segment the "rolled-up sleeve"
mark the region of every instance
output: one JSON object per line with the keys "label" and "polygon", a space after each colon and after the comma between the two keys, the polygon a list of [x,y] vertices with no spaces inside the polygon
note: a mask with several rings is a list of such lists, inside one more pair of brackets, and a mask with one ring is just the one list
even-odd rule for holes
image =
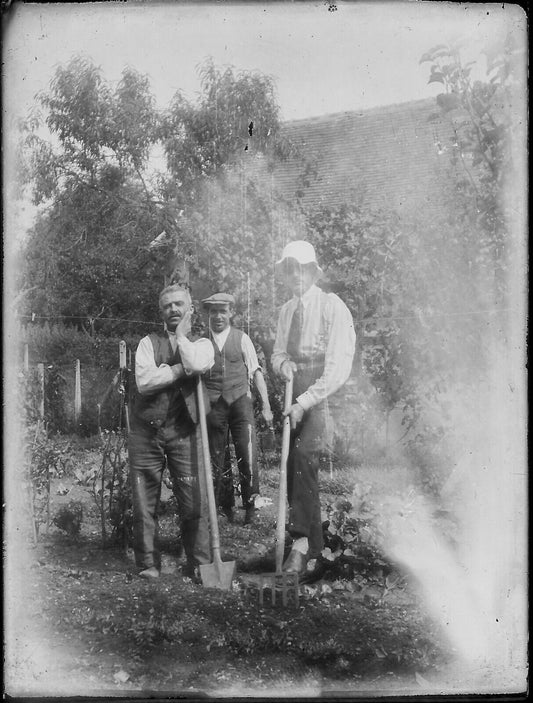
{"label": "rolled-up sleeve", "polygon": [[[171,385],[179,379],[181,374],[179,367],[166,364],[156,365],[153,346],[150,336],[145,336],[140,342],[136,351],[135,364],[135,378],[137,387],[140,394],[148,394],[156,392]],[[187,375],[205,373],[214,363],[214,354],[211,342],[205,338],[192,342],[185,337],[178,339],[178,343],[183,369]]]}
{"label": "rolled-up sleeve", "polygon": [[256,371],[261,368],[258,360],[257,353],[252,341],[248,335],[243,333],[241,341],[241,349],[245,365],[246,365],[249,379],[251,381]]}
{"label": "rolled-up sleeve", "polygon": [[181,360],[184,370],[187,375],[196,374],[202,374],[209,370],[214,364],[214,350],[210,339],[202,338],[193,342],[183,335],[178,338],[178,347],[180,352]]}
{"label": "rolled-up sleeve", "polygon": [[152,342],[149,336],[145,336],[140,342],[137,348],[135,359],[135,377],[136,383],[139,393],[144,394],[149,394],[157,391],[170,385],[176,381],[179,376],[178,370],[166,364],[156,365],[155,360]]}

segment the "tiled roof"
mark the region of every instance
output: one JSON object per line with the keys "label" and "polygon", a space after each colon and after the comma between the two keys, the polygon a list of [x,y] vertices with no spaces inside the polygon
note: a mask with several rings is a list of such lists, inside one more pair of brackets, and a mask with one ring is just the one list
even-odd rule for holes
{"label": "tiled roof", "polygon": [[[428,99],[352,112],[346,112],[288,122],[282,126],[283,134],[301,147],[299,157],[276,163],[272,176],[267,174],[266,159],[249,151],[242,161],[248,175],[258,177],[264,184],[273,183],[276,190],[291,200],[300,195],[303,204],[309,206],[332,205],[355,199],[379,207],[384,205],[397,209],[426,207],[430,209],[440,208],[443,181],[449,178],[451,163],[449,158],[451,130],[450,124],[439,116],[435,99]],[[307,187],[302,187],[302,173],[306,167]]]}

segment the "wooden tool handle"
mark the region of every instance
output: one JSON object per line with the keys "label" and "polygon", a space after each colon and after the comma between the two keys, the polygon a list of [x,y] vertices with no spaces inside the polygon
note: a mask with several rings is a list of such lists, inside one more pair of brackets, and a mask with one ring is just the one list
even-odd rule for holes
{"label": "wooden tool handle", "polygon": [[[286,414],[283,423],[280,473],[277,525],[276,530],[276,572],[281,572],[284,553],[285,541],[286,506],[287,494],[287,463],[289,451],[290,437],[290,416]],[[293,384],[293,378],[285,383],[285,391],[284,412],[288,413],[292,404]]]}
{"label": "wooden tool handle", "polygon": [[203,461],[210,526],[211,541],[211,545],[214,561],[220,561],[220,541],[215,497],[212,473],[211,461],[208,438],[206,419],[205,405],[203,393],[203,385],[200,375],[197,382],[197,391],[198,409],[202,448]]}

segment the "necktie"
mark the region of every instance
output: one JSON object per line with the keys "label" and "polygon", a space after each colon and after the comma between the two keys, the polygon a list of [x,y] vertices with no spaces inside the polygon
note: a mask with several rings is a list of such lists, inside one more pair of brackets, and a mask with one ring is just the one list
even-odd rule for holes
{"label": "necktie", "polygon": [[297,307],[296,307],[292,318],[288,337],[287,348],[287,352],[293,360],[298,357],[299,352],[301,335],[303,323],[303,304],[301,298],[299,298]]}

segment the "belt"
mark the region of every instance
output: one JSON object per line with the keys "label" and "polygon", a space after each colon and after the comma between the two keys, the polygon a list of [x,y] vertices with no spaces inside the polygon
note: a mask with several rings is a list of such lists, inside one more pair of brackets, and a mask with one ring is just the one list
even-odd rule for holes
{"label": "belt", "polygon": [[301,359],[295,360],[296,365],[298,371],[302,371],[315,369],[318,367],[324,366],[325,357],[316,357],[309,359]]}

